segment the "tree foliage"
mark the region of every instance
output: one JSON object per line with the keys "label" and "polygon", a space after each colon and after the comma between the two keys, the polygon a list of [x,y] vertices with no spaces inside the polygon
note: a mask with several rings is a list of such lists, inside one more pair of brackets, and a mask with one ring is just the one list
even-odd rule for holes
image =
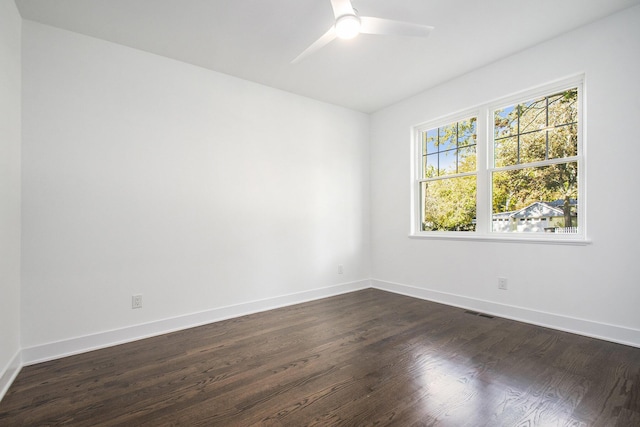
{"label": "tree foliage", "polygon": [[424,205],[424,213],[423,230],[470,231],[476,230],[474,220],[476,212],[476,176],[471,176],[459,177],[432,181],[423,183]]}

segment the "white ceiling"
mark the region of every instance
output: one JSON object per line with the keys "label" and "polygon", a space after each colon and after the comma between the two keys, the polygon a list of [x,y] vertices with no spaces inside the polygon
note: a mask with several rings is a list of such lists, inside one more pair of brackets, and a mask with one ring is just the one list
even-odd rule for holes
{"label": "white ceiling", "polygon": [[625,8],[640,4],[640,0],[352,0],[359,15],[380,17],[436,26],[428,39],[365,35],[349,40],[336,40],[299,63],[289,64],[293,59],[326,31],[334,23],[330,0],[15,0],[24,18],[161,55],[262,84],[364,112],[373,112],[452,78]]}

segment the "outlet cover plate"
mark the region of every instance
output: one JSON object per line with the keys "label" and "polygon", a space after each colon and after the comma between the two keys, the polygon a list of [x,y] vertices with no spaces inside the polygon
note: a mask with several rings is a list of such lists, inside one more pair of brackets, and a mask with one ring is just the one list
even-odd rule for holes
{"label": "outlet cover plate", "polygon": [[140,295],[133,295],[132,298],[132,309],[135,309],[142,308],[142,295],[138,294]]}

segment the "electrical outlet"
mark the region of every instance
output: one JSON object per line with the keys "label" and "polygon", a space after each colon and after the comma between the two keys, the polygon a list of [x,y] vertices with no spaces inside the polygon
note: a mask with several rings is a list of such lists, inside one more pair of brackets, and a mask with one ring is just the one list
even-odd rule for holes
{"label": "electrical outlet", "polygon": [[501,277],[499,277],[498,280],[498,288],[502,290],[508,290],[508,285],[507,278]]}
{"label": "electrical outlet", "polygon": [[133,295],[132,298],[132,309],[142,308],[142,295],[140,294],[138,295]]}
{"label": "electrical outlet", "polygon": [[338,274],[342,274],[344,273],[344,269],[342,264],[339,264],[337,268],[337,270]]}

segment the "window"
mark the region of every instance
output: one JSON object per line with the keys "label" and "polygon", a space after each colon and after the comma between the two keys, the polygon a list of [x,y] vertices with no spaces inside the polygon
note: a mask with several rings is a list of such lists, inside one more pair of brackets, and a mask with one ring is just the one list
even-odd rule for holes
{"label": "window", "polygon": [[[578,234],[577,205],[578,201],[578,87],[573,87],[559,92],[493,110],[493,164],[491,168],[492,216],[513,218],[508,226],[494,226],[492,231],[503,233],[529,233],[554,232],[558,229],[570,234]],[[517,225],[516,218],[533,224]],[[550,220],[541,221],[541,217],[549,215]]]}
{"label": "window", "polygon": [[416,161],[412,197],[413,202],[412,235],[422,236],[559,241],[585,241],[584,206],[584,168],[582,134],[582,78],[576,78],[487,104],[456,116],[447,117],[415,127],[414,137]]}
{"label": "window", "polygon": [[476,129],[477,117],[472,117],[422,131],[420,135],[422,146],[421,202],[423,207],[421,211],[421,230],[434,231],[439,230],[471,231],[475,230],[476,202],[476,145],[477,134]]}

